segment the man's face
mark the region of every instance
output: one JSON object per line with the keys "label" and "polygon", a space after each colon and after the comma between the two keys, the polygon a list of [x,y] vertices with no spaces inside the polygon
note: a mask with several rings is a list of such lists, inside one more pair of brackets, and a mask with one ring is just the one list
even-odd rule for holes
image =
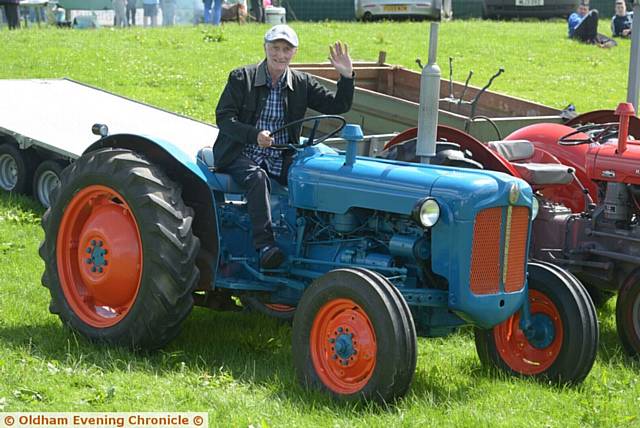
{"label": "man's face", "polygon": [[277,41],[265,43],[265,52],[267,60],[267,65],[270,72],[279,74],[285,72],[298,49],[294,47],[289,43],[283,40],[275,40]]}
{"label": "man's face", "polygon": [[583,16],[587,15],[589,11],[589,7],[585,5],[579,5],[578,10],[578,15]]}
{"label": "man's face", "polygon": [[620,16],[624,16],[626,13],[626,7],[625,3],[616,3],[615,5],[615,9],[616,15]]}

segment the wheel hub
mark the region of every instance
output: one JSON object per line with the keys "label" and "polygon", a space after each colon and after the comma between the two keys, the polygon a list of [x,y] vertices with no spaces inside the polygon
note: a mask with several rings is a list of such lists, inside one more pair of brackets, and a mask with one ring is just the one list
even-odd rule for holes
{"label": "wheel hub", "polygon": [[340,363],[345,366],[349,364],[349,360],[352,356],[357,354],[357,351],[354,345],[353,338],[353,333],[342,333],[343,331],[347,330],[348,332],[349,328],[338,327],[338,331],[339,333],[336,338],[330,338],[329,341],[330,343],[334,343],[334,350],[333,359],[335,360],[340,359]]}
{"label": "wheel hub", "polygon": [[96,273],[94,272],[102,273],[108,264],[106,257],[108,250],[105,248],[103,248],[103,241],[92,240],[86,251],[89,255],[85,262],[91,266],[91,272]]}
{"label": "wheel hub", "polygon": [[548,315],[541,313],[531,315],[531,326],[524,331],[525,335],[532,346],[537,349],[544,349],[551,345],[555,338],[555,330],[553,320]]}
{"label": "wheel hub", "polygon": [[18,169],[17,164],[15,160],[11,155],[6,154],[1,156],[0,157],[0,188],[8,191],[12,190],[16,186],[18,179]]}

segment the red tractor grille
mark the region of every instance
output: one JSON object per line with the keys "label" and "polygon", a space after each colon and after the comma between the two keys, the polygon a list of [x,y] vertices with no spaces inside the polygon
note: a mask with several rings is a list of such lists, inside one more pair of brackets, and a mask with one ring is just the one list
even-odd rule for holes
{"label": "red tractor grille", "polygon": [[502,207],[496,207],[481,211],[476,217],[474,228],[473,247],[472,245],[470,284],[472,292],[476,294],[494,294],[499,292],[500,278],[501,231],[502,223],[503,211]]}
{"label": "red tractor grille", "polygon": [[471,258],[470,285],[471,291],[477,295],[498,293],[502,282],[505,292],[514,292],[523,288],[525,277],[526,256],[529,226],[529,209],[525,207],[511,207],[495,207],[481,211],[476,217],[474,228],[474,234]]}
{"label": "red tractor grille", "polygon": [[508,233],[506,238],[507,246],[505,249],[505,265],[503,268],[503,281],[505,292],[514,292],[522,289],[525,281],[525,272],[527,244],[529,224],[529,208],[518,206],[511,208],[510,225],[507,229]]}

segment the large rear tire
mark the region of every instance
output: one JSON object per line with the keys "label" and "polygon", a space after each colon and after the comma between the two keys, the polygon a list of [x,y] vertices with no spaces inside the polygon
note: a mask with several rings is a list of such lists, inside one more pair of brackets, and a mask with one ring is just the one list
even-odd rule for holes
{"label": "large rear tire", "polygon": [[409,388],[415,369],[416,339],[411,316],[399,295],[387,280],[371,272],[358,269],[339,269],[330,272],[315,281],[305,292],[298,306],[294,320],[292,340],[294,361],[297,375],[302,384],[308,387],[327,391],[337,398],[349,400],[370,399],[382,402],[390,402],[402,396]]}
{"label": "large rear tire", "polygon": [[475,329],[476,348],[481,361],[485,366],[495,367],[518,376],[539,378],[559,384],[577,384],[583,381],[593,366],[596,355],[599,333],[594,305],[581,283],[571,274],[551,264],[537,261],[529,263],[529,301],[532,323],[534,330],[532,335],[527,336],[520,328],[520,312],[516,313],[504,322],[489,330]]}
{"label": "large rear tire", "polygon": [[46,264],[42,281],[51,293],[50,311],[57,314],[64,323],[90,340],[135,348],[155,349],[163,346],[178,334],[180,326],[193,307],[193,293],[200,275],[195,263],[200,241],[192,233],[193,211],[183,203],[179,187],[157,167],[130,150],[106,148],[84,155],[62,173],[60,186],[53,191],[51,206],[42,218],[45,238],[40,248],[40,255]]}
{"label": "large rear tire", "polygon": [[626,351],[630,356],[637,357],[640,355],[640,269],[635,269],[625,281],[618,294],[616,305],[616,320],[617,332],[623,346]]}

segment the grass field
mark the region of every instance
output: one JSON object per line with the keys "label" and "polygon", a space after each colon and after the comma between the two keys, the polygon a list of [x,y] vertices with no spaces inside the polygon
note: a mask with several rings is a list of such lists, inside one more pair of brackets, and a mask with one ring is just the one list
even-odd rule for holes
{"label": "grass field", "polygon": [[[511,426],[640,426],[640,365],[624,356],[616,338],[613,301],[600,311],[601,342],[595,367],[582,386],[566,389],[504,376],[482,368],[476,356],[471,332],[465,331],[445,339],[419,339],[418,370],[407,398],[390,407],[336,403],[324,396],[302,390],[294,380],[290,344],[291,328],[271,320],[245,313],[219,313],[196,308],[185,324],[183,333],[163,351],[148,355],[94,346],[63,328],[57,318],[48,313],[48,292],[39,284],[43,265],[36,252],[43,233],[38,223],[42,212],[30,199],[0,194],[0,411],[111,411],[172,410],[209,412],[211,426]],[[261,59],[260,39],[267,27],[255,25],[228,25],[221,31],[201,27],[168,29],[82,32],[52,30],[0,31],[0,78],[69,77],[174,111],[212,122],[215,104],[229,72],[235,66]],[[564,22],[503,23],[471,21],[442,24],[439,57],[455,56],[459,78],[473,68],[477,85],[503,65],[507,71],[496,83],[494,89],[562,108],[572,101],[581,111],[613,107],[625,97],[629,44],[626,40],[616,49],[604,50],[567,41]],[[296,25],[302,44],[297,60],[307,62],[325,60],[329,43],[338,38],[350,42],[354,59],[374,60],[379,50],[387,50],[389,62],[413,67],[416,56],[426,57],[426,23],[372,24],[321,23]]]}

